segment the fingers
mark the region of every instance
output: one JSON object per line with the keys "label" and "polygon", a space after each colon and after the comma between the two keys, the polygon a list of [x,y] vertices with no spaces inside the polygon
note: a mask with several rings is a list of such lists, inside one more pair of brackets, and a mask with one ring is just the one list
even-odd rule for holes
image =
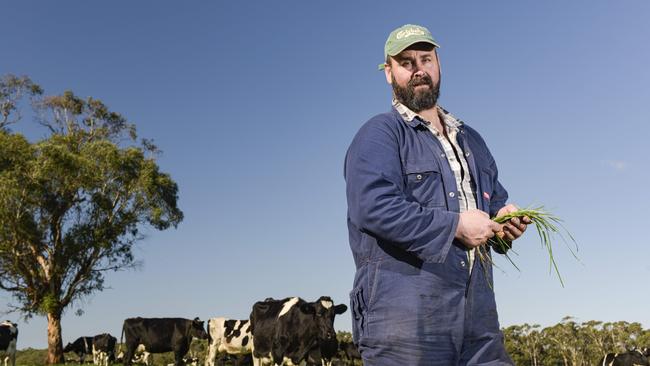
{"label": "fingers", "polygon": [[504,226],[505,225],[497,223],[494,221],[490,220],[490,228],[494,234],[495,233],[502,231]]}
{"label": "fingers", "polygon": [[520,237],[525,232],[527,225],[523,217],[520,221],[520,219],[516,217],[508,221],[504,226],[505,239],[512,241]]}
{"label": "fingers", "polygon": [[507,204],[507,205],[503,207],[498,211],[497,216],[498,217],[503,216],[516,211],[520,209],[515,205],[513,204]]}

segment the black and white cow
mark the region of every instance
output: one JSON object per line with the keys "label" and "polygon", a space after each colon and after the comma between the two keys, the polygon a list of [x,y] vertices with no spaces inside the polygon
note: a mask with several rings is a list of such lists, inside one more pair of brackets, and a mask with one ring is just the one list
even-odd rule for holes
{"label": "black and white cow", "polygon": [[339,353],[342,358],[346,359],[349,365],[354,365],[355,360],[361,360],[361,356],[356,345],[351,342],[343,341],[339,343]]}
{"label": "black and white cow", "polygon": [[207,339],[208,336],[204,328],[204,322],[196,318],[192,320],[180,318],[129,318],[124,321],[122,332],[126,349],[123,360],[125,366],[131,366],[133,356],[137,347],[142,344],[148,353],[155,353],[174,352],[175,356],[175,365],[179,366],[183,364],[183,358],[189,350],[192,338]]}
{"label": "black and white cow", "polygon": [[624,353],[609,353],[599,361],[599,366],[650,366],[650,363],[647,357],[647,354],[640,350],[632,350]]}
{"label": "black and white cow", "polygon": [[80,364],[83,364],[85,359],[86,355],[92,354],[93,337],[84,336],[78,338],[73,342],[66,345],[63,350],[64,353],[73,352],[78,356]]}
{"label": "black and white cow", "polygon": [[[16,350],[16,346],[18,334],[17,324],[7,320],[1,323],[0,324],[0,351],[5,352],[10,361],[12,366],[15,366]],[[5,366],[7,366],[7,359],[5,359]]]}
{"label": "black and white cow", "polygon": [[115,362],[115,347],[117,339],[111,335],[107,333],[102,333],[104,334],[96,335],[93,339],[92,344],[93,362],[95,365],[106,366],[111,362]]}
{"label": "black and white cow", "polygon": [[218,365],[225,365],[223,357],[217,360],[218,353],[226,353],[233,356],[233,366],[240,366],[246,357],[238,357],[252,353],[252,335],[250,331],[250,320],[234,320],[221,317],[208,319],[207,331],[208,333],[209,345],[208,354],[205,361],[205,366],[215,366],[215,361],[219,361]]}
{"label": "black and white cow", "polygon": [[[143,364],[147,366],[151,366],[153,363],[153,357],[150,353],[146,351],[144,345],[139,344],[136,349],[134,354],[132,358],[132,363],[137,364]],[[123,363],[124,356],[124,352],[120,351],[116,358],[116,363]]]}
{"label": "black and white cow", "polygon": [[347,309],[347,305],[341,304],[335,306],[331,298],[323,296],[314,302],[308,302],[298,297],[286,298],[282,300],[268,299],[254,304],[250,317],[253,340],[253,361],[255,366],[270,363],[277,365],[290,364],[312,363],[316,361],[329,364],[332,356],[327,354],[332,346],[334,355],[338,348],[335,331],[333,326],[335,315],[344,313]]}

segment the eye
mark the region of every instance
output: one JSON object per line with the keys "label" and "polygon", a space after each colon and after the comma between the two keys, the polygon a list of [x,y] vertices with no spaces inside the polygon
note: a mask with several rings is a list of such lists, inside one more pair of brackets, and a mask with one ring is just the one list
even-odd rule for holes
{"label": "eye", "polygon": [[401,66],[406,68],[410,67],[411,63],[411,61],[409,60],[403,60],[405,61],[401,61],[400,64]]}

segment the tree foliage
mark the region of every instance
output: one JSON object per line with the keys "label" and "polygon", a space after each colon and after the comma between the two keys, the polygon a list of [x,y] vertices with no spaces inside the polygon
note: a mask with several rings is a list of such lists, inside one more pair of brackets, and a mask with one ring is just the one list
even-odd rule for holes
{"label": "tree foliage", "polygon": [[0,78],[0,130],[6,130],[8,125],[15,123],[20,119],[20,114],[18,108],[18,103],[25,95],[34,96],[41,95],[43,91],[40,86],[32,82],[31,79],[25,76],[19,77],[9,74]]}
{"label": "tree foliage", "polygon": [[[179,189],[168,173],[161,172],[155,160],[157,148],[150,140],[138,141],[135,126],[95,98],[82,99],[67,91],[60,95],[46,96],[32,102],[40,123],[50,131],[50,135],[40,141],[30,142],[20,134],[0,128],[0,288],[10,292],[17,302],[10,307],[28,316],[39,314],[58,315],[75,301],[104,288],[104,273],[132,267],[137,263],[132,250],[135,243],[142,238],[143,224],[161,230],[180,224],[183,214],[177,205]],[[11,115],[16,110],[9,106],[4,120],[16,122]],[[23,88],[40,91],[38,87],[23,79]],[[5,100],[15,100],[15,95],[3,90]]]}
{"label": "tree foliage", "polygon": [[503,329],[506,348],[516,365],[540,365],[588,366],[597,364],[600,359],[608,353],[620,353],[635,349],[641,349],[650,346],[650,330],[644,330],[640,323],[629,323],[624,321],[614,322],[604,322],[592,320],[581,323],[577,323],[573,317],[567,316],[558,323],[540,330],[540,325],[514,325]]}

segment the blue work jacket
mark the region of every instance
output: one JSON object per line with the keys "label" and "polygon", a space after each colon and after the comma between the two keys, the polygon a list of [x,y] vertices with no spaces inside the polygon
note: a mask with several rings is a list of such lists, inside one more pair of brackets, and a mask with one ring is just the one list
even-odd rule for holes
{"label": "blue work jacket", "polygon": [[[454,239],[459,217],[459,193],[454,176],[440,143],[423,122],[418,119],[406,122],[394,108],[389,112],[375,116],[362,126],[348,149],[344,169],[347,189],[349,242],[357,269],[350,297],[353,322],[353,337],[361,352],[365,365],[441,365],[513,365],[505,350],[498,320],[492,281],[492,267],[477,259],[470,273],[466,246]],[[466,124],[462,124],[457,138],[468,164],[474,186],[478,208],[494,216],[507,200],[507,192],[499,182],[496,163],[480,135]]]}

